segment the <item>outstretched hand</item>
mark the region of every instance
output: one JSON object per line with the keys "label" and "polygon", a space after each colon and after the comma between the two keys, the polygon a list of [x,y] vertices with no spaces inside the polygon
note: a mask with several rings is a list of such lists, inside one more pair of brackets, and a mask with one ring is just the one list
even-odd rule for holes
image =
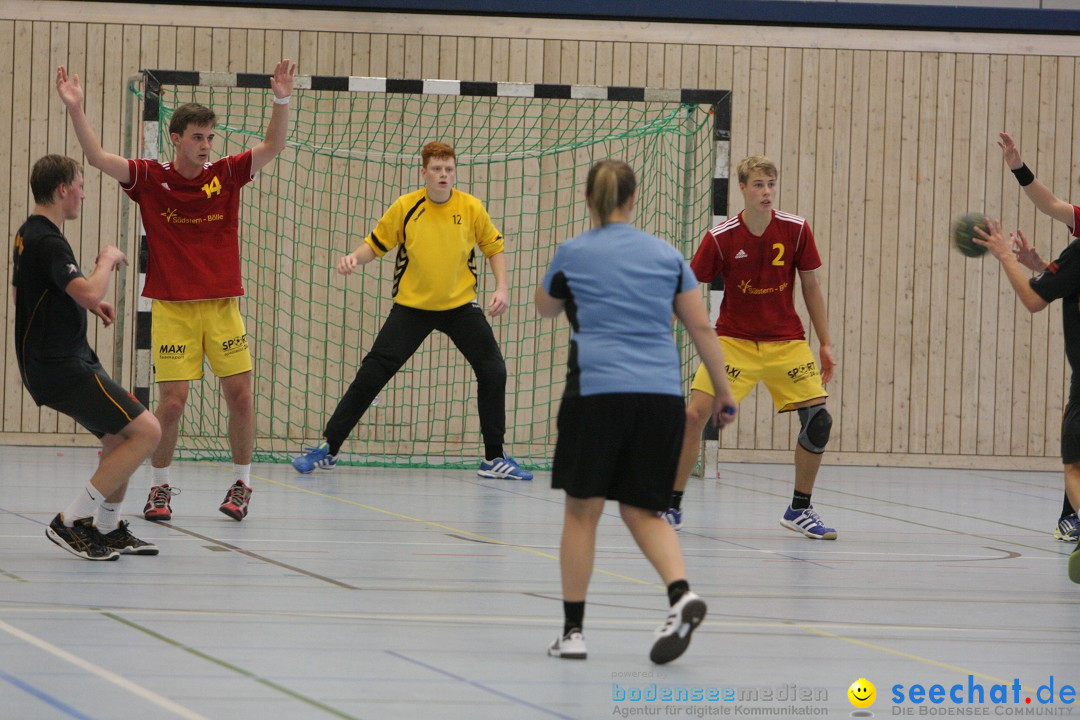
{"label": "outstretched hand", "polygon": [[992,255],[1000,261],[1005,257],[1012,254],[1016,236],[1010,233],[1010,242],[1006,241],[1002,233],[1000,220],[994,219],[988,219],[989,233],[977,225],[973,228],[976,236],[972,237],[972,241],[989,249]]}
{"label": "outstretched hand", "polygon": [[282,59],[277,65],[271,78],[271,87],[276,97],[281,98],[289,97],[292,94],[296,65],[291,63],[289,59]]}
{"label": "outstretched hand", "polygon": [[1010,170],[1017,170],[1024,164],[1013,138],[1007,133],[1003,132],[999,132],[1000,141],[996,142],[998,146],[1003,152],[1004,159]]}
{"label": "outstretched hand", "polygon": [[1013,252],[1019,262],[1025,267],[1035,272],[1041,272],[1046,269],[1047,264],[1039,255],[1034,246],[1028,243],[1021,231],[1017,230],[1016,235],[1010,234],[1010,237],[1013,241]]}
{"label": "outstretched hand", "polygon": [[78,74],[69,77],[65,66],[61,65],[57,67],[55,83],[57,90],[59,96],[66,106],[81,105],[84,97]]}

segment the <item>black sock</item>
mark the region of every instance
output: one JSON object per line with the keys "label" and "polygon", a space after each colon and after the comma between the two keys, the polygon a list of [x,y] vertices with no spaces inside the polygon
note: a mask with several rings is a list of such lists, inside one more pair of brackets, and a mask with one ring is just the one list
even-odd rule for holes
{"label": "black sock", "polygon": [[567,636],[574,630],[581,631],[583,628],[583,620],[585,609],[585,601],[573,602],[563,601],[564,609],[564,628],[563,637]]}
{"label": "black sock", "polygon": [[673,491],[672,494],[671,503],[670,507],[677,510],[681,509],[681,501],[684,495],[684,491]]}
{"label": "black sock", "polygon": [[810,507],[811,503],[811,496],[812,495],[795,490],[793,494],[793,499],[791,504],[791,508],[797,510],[806,509]]}
{"label": "black sock", "polygon": [[504,449],[502,444],[489,444],[485,442],[485,460],[492,460],[500,458],[504,458]]}
{"label": "black sock", "polygon": [[1064,518],[1076,511],[1073,508],[1067,494],[1067,492],[1064,497],[1062,512],[1060,518]]}
{"label": "black sock", "polygon": [[337,456],[341,448],[342,442],[336,442],[326,439],[328,446],[329,450],[329,454],[333,456]]}
{"label": "black sock", "polygon": [[677,603],[682,596],[691,589],[687,580],[683,579],[675,581],[668,586],[667,590],[669,602],[672,606]]}

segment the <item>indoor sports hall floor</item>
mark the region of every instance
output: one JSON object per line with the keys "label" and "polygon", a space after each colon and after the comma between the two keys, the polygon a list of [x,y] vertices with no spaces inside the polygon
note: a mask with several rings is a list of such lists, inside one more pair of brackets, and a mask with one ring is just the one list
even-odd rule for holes
{"label": "indoor sports hall floor", "polygon": [[140,519],[149,472],[141,470],[125,509],[136,534],[159,543],[162,554],[97,564],[73,558],[46,540],[45,526],[89,474],[98,457],[92,450],[3,448],[0,465],[0,717],[17,719],[280,718],[408,718],[805,717],[850,717],[849,685],[864,677],[878,688],[872,712],[877,718],[946,707],[893,702],[894,687],[963,685],[964,702],[971,686],[1008,685],[1009,704],[981,705],[991,717],[1035,710],[1080,714],[1080,707],[1037,703],[1039,685],[1080,685],[1079,590],[1065,575],[1069,547],[1049,535],[1063,497],[1059,473],[964,471],[824,467],[814,505],[841,534],[836,542],[806,540],[777,524],[791,491],[790,466],[722,465],[720,479],[692,482],[682,539],[694,588],[709,602],[710,613],[684,658],[660,668],[647,661],[653,630],[664,620],[666,600],[657,580],[610,506],[600,528],[597,562],[586,615],[587,661],[547,658],[545,648],[561,627],[558,551],[563,505],[543,472],[531,483],[483,480],[470,471],[418,471],[342,468],[299,477],[286,465],[256,465],[251,516],[239,524],[216,511],[231,478],[221,464],[179,463],[173,522],[156,526]]}

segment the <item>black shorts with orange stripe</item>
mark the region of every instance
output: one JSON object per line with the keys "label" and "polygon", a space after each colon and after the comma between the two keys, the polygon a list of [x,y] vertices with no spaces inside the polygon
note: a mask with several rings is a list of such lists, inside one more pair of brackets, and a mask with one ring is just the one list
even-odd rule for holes
{"label": "black shorts with orange stripe", "polygon": [[134,396],[111,379],[99,363],[93,364],[74,359],[60,363],[50,363],[36,366],[24,375],[27,380],[28,388],[39,405],[43,405],[69,416],[99,438],[107,434],[117,434],[146,409]]}

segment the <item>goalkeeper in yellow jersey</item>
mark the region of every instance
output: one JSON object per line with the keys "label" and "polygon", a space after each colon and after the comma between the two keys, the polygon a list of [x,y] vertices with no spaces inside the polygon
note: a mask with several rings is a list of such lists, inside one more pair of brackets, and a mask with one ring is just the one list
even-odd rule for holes
{"label": "goalkeeper in yellow jersey", "polygon": [[499,316],[510,307],[503,239],[479,199],[454,188],[456,177],[456,154],[450,145],[432,141],[421,149],[423,188],[402,196],[390,207],[358,249],[338,260],[337,271],[344,275],[397,247],[392,294],[395,303],[346,393],[326,425],[322,443],[291,461],[300,474],[335,467],[339,450],[376,396],[435,329],[446,334],[469,362],[477,376],[479,416],[486,456],[477,473],[480,477],[531,480],[533,476],[504,452],[506,366],[493,333],[477,300],[476,248],[485,255],[496,280],[496,289],[487,309],[492,316]]}

